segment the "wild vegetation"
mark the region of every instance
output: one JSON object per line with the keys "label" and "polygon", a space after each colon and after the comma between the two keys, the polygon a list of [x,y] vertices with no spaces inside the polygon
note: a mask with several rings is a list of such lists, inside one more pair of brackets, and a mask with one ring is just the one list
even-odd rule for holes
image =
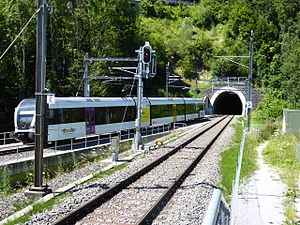
{"label": "wild vegetation", "polygon": [[[222,177],[221,184],[221,189],[224,196],[228,203],[230,202],[232,191],[232,185],[236,175],[236,167],[238,159],[239,152],[245,126],[243,125],[242,121],[240,121],[234,125],[235,133],[233,140],[233,142],[230,147],[221,153],[221,158],[220,169]],[[257,159],[257,154],[255,149],[259,144],[259,135],[251,134],[247,134],[245,141],[243,159],[241,172],[240,176],[240,180],[249,177],[257,170],[258,166],[256,161]]]}
{"label": "wild vegetation", "polygon": [[[50,9],[48,18],[47,39],[47,88],[58,96],[75,96],[78,90],[82,96],[83,56],[87,52],[94,57],[129,57],[136,56],[135,50],[148,41],[157,52],[158,58],[158,73],[155,79],[145,81],[145,96],[164,95],[165,75],[165,64],[170,61],[171,71],[183,77],[186,84],[195,86],[195,78],[209,78],[217,76],[247,76],[248,70],[230,62],[212,57],[219,55],[248,55],[250,30],[254,30],[254,87],[266,96],[259,107],[262,113],[258,113],[260,120],[280,117],[282,107],[299,108],[300,76],[299,72],[300,50],[299,34],[300,30],[300,2],[296,0],[209,0],[194,1],[191,5],[170,6],[159,1],[143,0],[138,6],[127,0],[71,0],[67,1],[59,0],[49,0]],[[21,99],[28,97],[34,97],[36,24],[34,19],[19,39],[0,61],[0,131],[12,130],[12,118],[14,109]],[[4,51],[36,10],[36,1],[22,0],[1,0],[0,5],[0,54]],[[94,80],[92,84],[92,96],[119,96],[129,94],[122,91],[124,83],[118,88]],[[90,69],[90,75],[114,75],[117,71],[109,71],[107,63],[92,63]],[[173,88],[170,92],[173,96],[193,95],[196,93]],[[248,64],[247,59],[241,59],[240,63]]]}
{"label": "wild vegetation", "polygon": [[294,134],[289,134],[281,135],[277,134],[271,138],[267,146],[263,152],[264,160],[269,164],[278,168],[282,180],[286,186],[285,199],[284,203],[285,209],[284,214],[286,219],[285,224],[297,224],[295,201],[299,194],[298,185],[298,181],[300,173],[300,164],[297,160],[296,155],[296,138]]}

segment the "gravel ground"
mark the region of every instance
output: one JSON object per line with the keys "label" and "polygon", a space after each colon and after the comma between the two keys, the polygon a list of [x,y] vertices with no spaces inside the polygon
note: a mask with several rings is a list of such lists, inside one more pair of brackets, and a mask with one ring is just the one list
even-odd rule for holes
{"label": "gravel ground", "polygon": [[[25,159],[29,160],[34,158],[34,151],[28,151],[24,152],[20,152],[18,153],[1,156],[0,161],[0,165],[7,165],[8,163],[17,161],[17,162]],[[56,154],[60,152],[62,151],[49,149],[44,149],[44,156]]]}
{"label": "gravel ground", "polygon": [[[34,215],[30,221],[26,223],[27,225],[40,224],[51,224],[59,218],[76,208],[82,203],[89,200],[99,193],[103,193],[107,188],[111,187],[116,184],[121,180],[125,178],[129,175],[134,173],[143,167],[149,164],[170,150],[169,148],[161,148],[156,150],[151,154],[147,155],[146,157],[142,157],[130,163],[128,167],[122,170],[117,172],[110,176],[97,182],[89,184],[80,185],[71,191],[71,195],[66,197],[61,203],[56,205],[50,210],[40,214]],[[191,128],[187,128],[190,132],[183,138],[185,139],[189,136],[193,136],[195,132],[191,132]],[[171,144],[177,145],[182,142],[182,139],[178,139]],[[195,127],[199,130],[199,125]]]}
{"label": "gravel ground", "polygon": [[[220,160],[220,153],[229,147],[234,133],[234,128],[229,125],[221,135],[218,140],[208,152],[181,186],[181,188],[174,194],[175,201],[170,201],[154,222],[153,224],[178,224],[183,225],[200,224],[202,223],[214,188],[217,187],[220,181],[220,170],[218,164]],[[230,123],[232,124],[236,122],[236,118]],[[201,146],[201,143],[197,144]]]}
{"label": "gravel ground", "polygon": [[[132,217],[127,221],[134,224],[143,215],[140,211],[147,211],[158,199],[173,182],[173,178],[177,178],[199,153],[199,149],[188,149],[184,148],[170,157],[159,165],[115,196],[95,210],[97,213],[94,212],[90,214],[77,224],[87,224],[91,220],[102,222],[108,222],[117,223],[123,221],[124,217],[120,218],[111,215],[120,214]],[[124,208],[133,210],[135,212],[133,213],[127,211],[129,210],[123,211]],[[107,214],[107,209],[111,210]],[[137,216],[136,212],[140,212]],[[106,214],[106,216],[102,215]]]}
{"label": "gravel ground", "polygon": [[[127,175],[133,171],[137,171],[141,167],[165,153],[168,149],[159,149],[155,150],[155,154],[152,153],[145,158],[137,160],[130,164],[130,169],[125,168],[124,171],[121,171],[102,182],[91,186],[88,191],[91,195],[87,194],[85,199],[89,199],[93,194],[93,190],[97,190],[104,191],[109,187],[117,183],[121,179],[125,178]],[[96,162],[87,164],[84,168],[72,172],[47,182],[48,184],[54,191],[85,176],[86,176],[107,166],[107,163],[100,162]],[[7,197],[7,198],[0,200],[0,221],[12,214],[15,210],[15,204],[25,201],[27,199],[22,191],[21,193],[17,193]],[[174,136],[174,132],[178,134],[198,127],[203,126],[203,124],[196,124],[191,126],[183,128],[179,130],[175,130],[169,137]],[[32,156],[33,152],[26,152],[22,153],[19,153],[18,157],[27,157]],[[78,191],[85,186],[80,186],[75,189],[71,191],[75,196]],[[35,224],[36,219],[35,218],[40,216],[34,216],[31,224]],[[13,156],[5,156],[7,158],[0,160],[4,160],[12,159]],[[56,214],[60,215],[60,212],[54,212],[53,214],[56,219]],[[81,201],[76,200],[76,204],[79,205],[83,200]],[[167,137],[161,138],[164,142],[167,138]],[[177,140],[173,143],[180,142],[180,140]],[[120,159],[125,156],[120,155]],[[188,134],[185,136],[192,135],[193,134]],[[68,205],[64,207],[68,209]],[[50,211],[49,215],[52,216]],[[53,152],[50,149],[49,152]],[[124,154],[128,155],[128,152]],[[57,211],[62,211],[58,209]],[[16,159],[15,155],[14,159]],[[47,222],[44,223],[47,224]]]}

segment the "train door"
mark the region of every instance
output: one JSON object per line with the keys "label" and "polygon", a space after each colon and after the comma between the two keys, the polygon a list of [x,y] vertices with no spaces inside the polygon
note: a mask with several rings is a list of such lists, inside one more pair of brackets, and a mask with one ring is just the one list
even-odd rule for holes
{"label": "train door", "polygon": [[95,109],[92,107],[88,107],[90,108],[85,108],[85,115],[86,131],[86,135],[95,134]]}

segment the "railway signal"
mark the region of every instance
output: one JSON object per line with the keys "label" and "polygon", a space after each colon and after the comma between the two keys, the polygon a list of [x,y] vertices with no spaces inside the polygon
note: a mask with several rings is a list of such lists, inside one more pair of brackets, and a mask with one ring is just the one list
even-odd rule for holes
{"label": "railway signal", "polygon": [[149,42],[145,42],[145,45],[135,52],[138,52],[139,56],[139,62],[140,64],[138,73],[142,75],[142,78],[146,78],[146,79],[154,77],[156,74],[156,55],[154,49],[153,51],[149,43]]}
{"label": "railway signal", "polygon": [[151,63],[152,51],[151,46],[150,48],[149,42],[146,42],[144,46],[142,48],[142,62],[145,64],[149,64]]}

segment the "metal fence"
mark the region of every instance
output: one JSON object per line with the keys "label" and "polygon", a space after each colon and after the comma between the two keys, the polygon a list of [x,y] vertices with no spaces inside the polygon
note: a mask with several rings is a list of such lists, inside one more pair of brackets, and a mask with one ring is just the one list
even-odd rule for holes
{"label": "metal fence", "polygon": [[5,145],[7,144],[16,142],[16,139],[15,141],[13,134],[14,136],[14,132],[2,132],[4,133],[0,133],[0,145]]}
{"label": "metal fence", "polygon": [[[110,142],[113,136],[119,136],[120,140],[125,140],[134,138],[135,132],[134,130],[129,130],[125,131],[121,131],[116,133],[111,133],[95,135],[92,135],[80,138],[74,138],[69,141],[63,145],[58,145],[58,141],[54,141],[52,149],[57,150],[72,150],[82,148],[86,148],[103,144],[111,143]],[[175,123],[173,124],[165,124],[157,126],[149,127],[144,128],[141,132],[141,136],[146,136],[165,132],[182,127],[186,126],[186,124],[184,123]]]}
{"label": "metal fence", "polygon": [[210,202],[202,225],[229,225],[230,221],[230,209],[228,205],[224,199],[220,190],[215,188]]}

